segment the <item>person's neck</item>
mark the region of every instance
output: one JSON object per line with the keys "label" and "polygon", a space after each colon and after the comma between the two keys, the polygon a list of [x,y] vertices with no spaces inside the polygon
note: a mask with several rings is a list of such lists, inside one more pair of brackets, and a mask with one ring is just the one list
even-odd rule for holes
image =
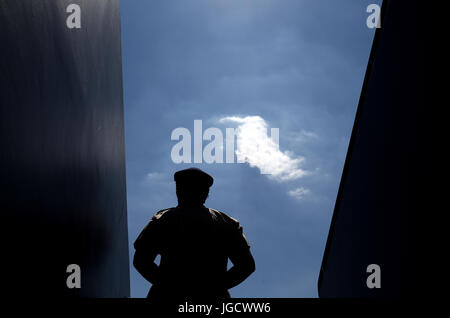
{"label": "person's neck", "polygon": [[200,203],[182,202],[184,203],[178,203],[178,207],[187,208],[200,208],[204,207],[204,204]]}

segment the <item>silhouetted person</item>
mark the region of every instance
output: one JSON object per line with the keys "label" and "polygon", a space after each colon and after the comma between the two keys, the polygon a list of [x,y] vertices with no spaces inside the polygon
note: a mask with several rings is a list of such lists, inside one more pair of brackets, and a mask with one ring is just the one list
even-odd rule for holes
{"label": "silhouetted person", "polygon": [[[202,170],[193,168],[175,172],[174,177],[178,202],[177,207],[161,210],[155,214],[134,243],[135,251],[133,264],[139,273],[152,284],[147,297],[151,299],[171,300],[206,299],[217,300],[230,297],[228,290],[244,281],[255,269],[255,263],[247,240],[238,221],[217,210],[205,208],[204,204],[213,183],[213,178]],[[154,263],[157,254],[161,254],[160,265]],[[234,266],[227,270],[228,258]]]}

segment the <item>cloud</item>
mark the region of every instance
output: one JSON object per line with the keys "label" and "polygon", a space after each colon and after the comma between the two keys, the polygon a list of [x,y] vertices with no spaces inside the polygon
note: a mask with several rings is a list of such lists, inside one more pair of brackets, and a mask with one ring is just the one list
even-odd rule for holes
{"label": "cloud", "polygon": [[311,193],[309,189],[302,187],[300,187],[293,190],[288,191],[288,194],[298,200],[302,200],[303,198]]}
{"label": "cloud", "polygon": [[268,126],[265,120],[259,116],[247,116],[245,117],[231,116],[221,118],[219,122],[233,122],[239,124],[235,131],[237,142],[236,154],[238,162],[247,162],[251,167],[255,167],[259,168],[262,174],[267,174],[271,178],[280,182],[298,179],[304,176],[307,172],[299,167],[304,158],[302,157],[293,157],[292,153],[287,151],[283,152],[279,151],[278,136],[268,135]]}
{"label": "cloud", "polygon": [[315,132],[302,130],[294,137],[295,142],[296,141],[302,143],[308,142],[319,139],[319,137]]}
{"label": "cloud", "polygon": [[150,172],[146,174],[144,179],[143,182],[144,184],[148,184],[159,183],[166,181],[165,174],[160,172]]}

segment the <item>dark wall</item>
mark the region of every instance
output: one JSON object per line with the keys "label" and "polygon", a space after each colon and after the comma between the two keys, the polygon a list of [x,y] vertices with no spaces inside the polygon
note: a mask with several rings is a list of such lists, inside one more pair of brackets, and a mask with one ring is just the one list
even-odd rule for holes
{"label": "dark wall", "polygon": [[[433,225],[439,222],[443,211],[439,204],[441,197],[441,185],[438,181],[441,167],[438,153],[442,146],[437,140],[440,135],[437,131],[441,102],[435,100],[435,78],[430,71],[440,63],[436,48],[439,29],[433,26],[439,7],[423,1],[402,2],[385,0],[382,9],[382,26],[376,32],[339,190],[318,284],[320,297],[388,297],[433,295],[443,267],[435,267],[435,263],[443,251],[437,251],[438,240],[433,237]],[[369,275],[366,271],[368,264],[378,264],[381,269],[381,288],[369,289],[365,282]]]}
{"label": "dark wall", "polygon": [[[122,84],[121,41],[119,0],[0,0],[0,170],[1,256],[2,290],[15,297],[81,296],[86,297],[129,297],[129,277],[125,175],[124,128]],[[68,29],[66,8],[71,2],[81,6],[81,29]],[[68,264],[78,264],[81,268],[81,289],[67,289],[66,284]]]}

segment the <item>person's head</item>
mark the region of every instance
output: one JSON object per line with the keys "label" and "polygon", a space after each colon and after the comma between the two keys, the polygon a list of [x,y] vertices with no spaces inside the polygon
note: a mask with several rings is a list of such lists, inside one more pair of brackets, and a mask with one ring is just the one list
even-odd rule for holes
{"label": "person's head", "polygon": [[174,179],[176,183],[176,192],[178,200],[178,204],[184,206],[199,206],[204,204],[207,198],[209,193],[209,189],[213,183],[213,179],[210,175],[199,169],[195,168],[190,168],[183,170],[177,171],[174,175]]}

